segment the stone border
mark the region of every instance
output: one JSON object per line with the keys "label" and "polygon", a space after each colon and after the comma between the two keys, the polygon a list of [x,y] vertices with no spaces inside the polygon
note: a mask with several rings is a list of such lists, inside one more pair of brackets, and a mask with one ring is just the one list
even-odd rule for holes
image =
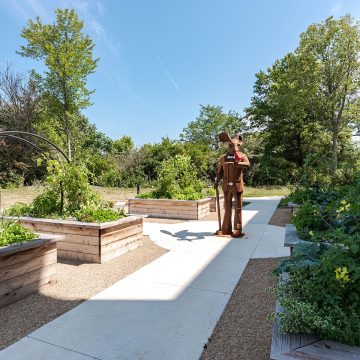
{"label": "stone border", "polygon": [[38,239],[19,244],[4,247],[0,248],[0,308],[9,304],[17,301],[33,293],[37,292],[44,287],[56,283],[57,245],[57,241],[62,240],[63,236],[45,234],[41,234]]}

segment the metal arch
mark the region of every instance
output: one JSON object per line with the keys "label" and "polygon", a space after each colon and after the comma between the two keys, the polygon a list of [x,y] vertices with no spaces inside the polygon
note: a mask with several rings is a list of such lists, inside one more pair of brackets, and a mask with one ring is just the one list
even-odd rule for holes
{"label": "metal arch", "polygon": [[[26,139],[10,134],[6,134],[3,136],[7,137],[12,138],[23,141],[24,142],[30,145],[36,149],[41,153],[47,158],[48,158],[48,155],[39,147],[35,144]],[[1,137],[1,133],[0,135]]]}
{"label": "metal arch", "polygon": [[55,144],[46,138],[40,135],[24,131],[18,131],[13,130],[9,131],[0,131],[0,136],[6,136],[16,138],[25,142],[33,146],[39,150],[43,153],[45,153],[40,148],[31,142],[21,137],[17,137],[16,135],[20,135],[21,134],[25,135],[29,135],[40,139],[43,140],[52,146],[61,153],[68,163],[70,163],[70,161],[66,154]]}

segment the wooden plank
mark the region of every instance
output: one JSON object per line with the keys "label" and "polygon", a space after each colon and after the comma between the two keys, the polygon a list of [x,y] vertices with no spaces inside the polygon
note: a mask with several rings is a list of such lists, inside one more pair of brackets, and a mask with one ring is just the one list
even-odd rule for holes
{"label": "wooden plank", "polygon": [[142,238],[143,235],[141,234],[136,234],[120,240],[119,241],[110,243],[105,245],[101,247],[101,255],[102,255],[110,251],[113,251],[119,248],[124,247],[125,247],[133,242],[134,242]]}
{"label": "wooden plank", "polygon": [[140,239],[136,241],[129,244],[124,247],[119,248],[113,251],[108,252],[102,255],[101,258],[101,263],[104,263],[117,257],[122,255],[139,247],[142,246],[142,240]]}
{"label": "wooden plank", "polygon": [[151,211],[156,210],[160,211],[173,212],[186,212],[184,213],[191,212],[195,212],[197,211],[197,207],[169,207],[171,206],[166,207],[158,205],[146,205],[140,206],[136,205],[138,206],[132,206],[131,208],[131,212],[133,212],[136,210],[142,210]]}
{"label": "wooden plank", "polygon": [[70,259],[82,262],[99,263],[100,261],[100,257],[99,255],[91,254],[86,254],[79,252],[70,251],[62,250],[58,250],[58,259]]}
{"label": "wooden plank", "polygon": [[57,253],[55,248],[54,250],[42,256],[35,257],[35,258],[24,261],[10,265],[1,269],[0,272],[0,284],[5,281],[32,271],[57,262]]}
{"label": "wooden plank", "polygon": [[58,244],[58,250],[62,250],[75,252],[79,252],[87,254],[95,254],[95,255],[99,254],[99,247],[97,244],[96,246],[81,244],[64,241],[59,241]]}
{"label": "wooden plank", "polygon": [[100,236],[102,237],[107,234],[112,233],[112,232],[128,228],[129,227],[137,225],[142,225],[143,223],[143,218],[138,218],[130,217],[133,218],[129,221],[123,222],[115,226],[104,228],[100,230]]}
{"label": "wooden plank", "polygon": [[275,360],[351,360],[360,359],[360,347],[354,347],[332,341],[326,340],[321,340],[307,346],[299,348],[296,350],[281,354]]}
{"label": "wooden plank", "polygon": [[0,297],[0,308],[9,304],[17,301],[33,293],[37,292],[42,288],[49,285],[56,283],[56,277],[57,276],[53,275],[46,278],[40,279],[40,280],[16,290],[10,292]]}
{"label": "wooden plank", "polygon": [[71,226],[67,226],[62,224],[50,223],[45,223],[35,222],[20,220],[21,224],[37,232],[43,232],[57,234],[70,234],[88,236],[97,236],[99,229],[97,228],[91,228],[78,226],[78,227]]}
{"label": "wooden plank", "polygon": [[140,224],[138,225],[130,226],[130,227],[113,232],[101,236],[101,246],[103,246],[115,241],[118,241],[132,235],[139,234],[143,235],[142,234],[143,230],[143,226],[144,225]]}
{"label": "wooden plank", "polygon": [[197,213],[197,209],[193,210],[183,209],[179,210],[169,209],[159,208],[143,207],[141,208],[131,208],[130,212],[135,213],[149,214],[154,213],[170,214],[189,215],[195,214]]}
{"label": "wooden plank", "polygon": [[144,206],[150,205],[171,206],[181,206],[196,207],[199,201],[195,200],[179,200],[159,199],[138,199],[134,200],[133,199],[129,200],[129,206],[138,205],[146,205]]}
{"label": "wooden plank", "polygon": [[31,259],[35,257],[47,254],[56,251],[56,243],[46,243],[46,244],[39,246],[35,248],[32,248],[14,253],[3,255],[0,256],[0,269],[4,268],[5,267]]}
{"label": "wooden plank", "polygon": [[0,297],[28,285],[40,280],[40,279],[47,278],[53,275],[56,275],[56,259],[55,263],[51,263],[51,264],[22,274],[22,275],[14,277],[0,283]]}
{"label": "wooden plank", "polygon": [[150,216],[148,217],[161,218],[179,219],[190,220],[196,220],[198,219],[197,214],[185,215],[168,214],[152,213],[148,215]]}
{"label": "wooden plank", "polygon": [[65,234],[66,238],[65,241],[67,242],[81,244],[85,245],[98,246],[99,244],[99,237],[97,236],[87,236],[71,234]]}
{"label": "wooden plank", "polygon": [[[287,335],[289,334],[284,334],[280,333],[280,326],[279,319],[276,319],[274,323],[272,335],[271,354],[269,359],[273,360],[277,359],[277,356],[292,349],[291,346],[291,340],[290,336]],[[276,302],[276,308],[275,312],[277,313],[281,311],[281,308],[278,302]]]}

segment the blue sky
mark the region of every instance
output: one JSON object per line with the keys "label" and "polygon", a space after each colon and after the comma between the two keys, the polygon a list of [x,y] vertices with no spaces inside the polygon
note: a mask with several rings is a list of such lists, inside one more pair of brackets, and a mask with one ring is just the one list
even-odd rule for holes
{"label": "blue sky", "polygon": [[98,129],[114,139],[126,135],[131,135],[137,145],[158,142],[163,137],[177,138],[183,128],[199,114],[199,104],[221,105],[226,112],[231,109],[240,113],[250,102],[256,72],[269,66],[277,59],[296,48],[300,34],[312,23],[321,21],[331,15],[338,17],[350,12],[356,19],[360,19],[360,0],[337,1],[323,0],[217,0],[166,0],[127,0],[87,0],[0,0],[0,35],[1,45],[0,66],[4,67],[10,61],[15,71],[25,71],[32,68],[41,69],[40,64],[34,60],[22,58],[15,53],[24,42],[19,33],[29,19],[38,16],[45,23],[54,21],[54,8],[74,8],[85,22],[85,30],[95,42],[95,56],[102,58],[96,71],[89,79],[89,88],[97,90],[91,97],[94,105],[84,111],[91,123],[95,123]]}

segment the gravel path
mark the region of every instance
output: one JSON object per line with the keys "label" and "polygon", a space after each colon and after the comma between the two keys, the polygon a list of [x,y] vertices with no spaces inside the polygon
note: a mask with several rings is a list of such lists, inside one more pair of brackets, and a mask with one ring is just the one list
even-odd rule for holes
{"label": "gravel path", "polygon": [[[274,269],[281,259],[279,258],[270,258],[268,259],[254,259],[250,260],[239,281],[202,354],[201,360],[268,360],[270,356],[270,351],[273,325],[271,321],[266,320],[267,315],[273,312],[275,308],[275,298],[266,290],[276,284],[276,279],[269,273]],[[270,225],[280,226],[285,227],[286,224],[291,222],[291,209],[287,207],[278,207],[269,222]]]}
{"label": "gravel path", "polygon": [[285,227],[285,225],[291,223],[291,208],[289,207],[278,207],[272,217],[269,222],[269,225],[272,225]]}
{"label": "gravel path", "polygon": [[168,251],[155,245],[147,236],[143,236],[143,246],[121,256],[104,264],[88,264],[72,262],[62,263],[58,263],[57,268],[57,276],[58,280],[57,284],[48,287],[42,290],[41,293],[34,294],[17,302],[0,309],[0,349],[4,348],[66,312],[70,310],[89,298],[164,254]]}
{"label": "gravel path", "polygon": [[254,259],[250,260],[237,285],[201,356],[201,360],[268,360],[270,356],[270,352],[272,331],[272,323],[266,319],[267,315],[274,311],[275,307],[275,298],[266,290],[275,284],[275,278],[268,273],[275,268],[280,259],[278,258],[271,258],[269,259]]}

